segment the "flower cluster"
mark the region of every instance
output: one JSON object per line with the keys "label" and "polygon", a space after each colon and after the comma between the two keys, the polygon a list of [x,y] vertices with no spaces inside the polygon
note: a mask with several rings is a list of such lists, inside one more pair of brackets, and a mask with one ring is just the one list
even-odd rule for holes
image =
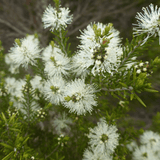
{"label": "flower cluster", "polygon": [[142,72],[142,73],[146,72],[147,73],[147,77],[148,76],[154,72],[152,71],[148,61],[147,60],[144,64],[143,62],[139,63],[139,65],[135,65],[134,67],[136,68],[136,73],[139,74]]}
{"label": "flower cluster", "polygon": [[68,8],[67,9],[59,7],[58,9],[54,8],[50,5],[49,4],[48,9],[47,7],[43,15],[42,20],[44,24],[44,28],[52,27],[51,28],[50,30],[53,31],[54,29],[59,30],[61,30],[61,28],[66,28],[68,23],[69,25],[72,21],[72,15],[69,15],[69,11],[70,12]]}
{"label": "flower cluster", "polygon": [[112,74],[112,71],[116,69],[120,61],[120,57],[122,56],[122,49],[120,46],[121,39],[119,37],[119,32],[115,29],[114,29],[112,24],[110,22],[107,26],[101,23],[96,23],[98,24],[91,24],[86,27],[88,28],[81,33],[83,34],[79,37],[81,41],[81,45],[78,46],[79,50],[75,56],[73,58],[73,69],[77,76],[81,76],[86,77],[86,75],[91,73],[94,75],[107,72]]}
{"label": "flower cluster", "polygon": [[52,119],[51,124],[58,135],[62,135],[60,134],[66,135],[69,131],[70,133],[70,127],[68,126],[74,123],[72,122],[71,118],[67,117],[67,115],[64,111],[63,114],[58,114],[58,116],[55,116],[53,120]]}
{"label": "flower cluster", "polygon": [[[10,97],[9,101],[13,103],[13,107],[11,108],[14,108],[22,113],[23,113],[24,117],[24,119],[26,119],[28,114],[27,111],[28,110],[24,104],[25,102],[26,104],[26,100],[24,98],[23,92],[25,92],[29,89],[30,92],[31,90],[31,88],[28,88],[25,86],[25,80],[19,79],[21,80],[17,80],[14,78],[7,77],[6,79],[5,77],[5,82],[4,86],[6,89],[8,95],[9,93]],[[32,114],[30,116],[34,119],[35,114],[34,114],[39,108],[40,110],[40,107],[36,101],[32,101],[31,104],[32,108],[31,106]],[[9,112],[10,114],[10,111]]]}
{"label": "flower cluster", "polygon": [[127,146],[130,151],[133,152],[133,160],[138,160],[142,159],[149,160],[153,159],[157,160],[160,159],[160,136],[159,134],[152,131],[145,131],[140,137],[140,141],[141,145],[139,146],[137,145],[135,141],[131,143],[131,144]]}
{"label": "flower cluster", "polygon": [[45,48],[42,54],[43,56],[42,55],[42,59],[44,62],[45,66],[44,70],[49,77],[58,77],[67,76],[69,75],[69,71],[71,67],[70,66],[70,59],[64,55],[62,51],[56,46],[53,46],[49,45],[49,46]]}
{"label": "flower cluster", "polygon": [[84,79],[76,79],[76,80],[71,82],[67,84],[64,90],[64,95],[65,101],[63,101],[63,103],[65,107],[70,109],[70,112],[74,112],[78,115],[86,114],[87,110],[90,114],[94,106],[98,105],[97,104],[96,97],[94,93],[96,92],[95,86],[93,85],[85,84]]}
{"label": "flower cluster", "polygon": [[138,24],[133,24],[133,25],[137,26],[133,28],[134,32],[133,33],[135,36],[146,33],[147,35],[147,36],[144,41],[143,44],[147,41],[148,38],[152,36],[157,36],[158,34],[159,38],[159,44],[160,42],[160,7],[159,9],[156,5],[154,10],[154,6],[155,5],[151,4],[149,5],[150,9],[147,7],[145,8],[144,6],[142,9],[144,13],[145,14],[140,13],[139,12],[137,16],[136,16]]}
{"label": "flower cluster", "polygon": [[11,48],[8,55],[7,54],[6,60],[5,58],[7,64],[11,64],[11,67],[13,67],[13,69],[10,69],[12,73],[17,73],[17,71],[16,71],[20,65],[21,65],[27,69],[28,68],[28,64],[35,65],[36,65],[36,59],[40,57],[41,48],[40,50],[39,47],[39,42],[37,38],[36,39],[34,35],[30,35],[25,38],[20,40],[18,39],[15,40],[15,42],[14,47]]}
{"label": "flower cluster", "polygon": [[[101,121],[97,123],[97,126],[92,129],[90,129],[90,131],[88,135],[88,138],[90,138],[89,144],[91,145],[91,150],[93,151],[86,150],[84,154],[84,157],[88,157],[87,156],[92,154],[91,158],[92,157],[96,157],[94,156],[103,157],[110,159],[111,155],[112,154],[119,143],[118,140],[119,134],[115,132],[117,132],[117,130],[116,126],[112,125],[108,125],[104,119],[101,120]],[[103,159],[105,158],[100,158]]]}

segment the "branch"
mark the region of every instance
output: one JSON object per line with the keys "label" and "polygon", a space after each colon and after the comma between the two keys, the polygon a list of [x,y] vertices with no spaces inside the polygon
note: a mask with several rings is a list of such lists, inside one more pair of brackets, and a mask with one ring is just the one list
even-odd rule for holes
{"label": "branch", "polygon": [[132,88],[134,87],[130,86],[127,88],[125,87],[113,89],[102,88],[101,90],[113,92],[116,91],[121,91],[125,90],[130,91],[134,89]]}
{"label": "branch", "polygon": [[0,23],[4,24],[15,31],[21,35],[25,36],[25,33],[24,33],[17,28],[13,26],[13,25],[6,21],[2,19],[0,19]]}
{"label": "branch", "polygon": [[[71,31],[68,32],[68,36],[69,36],[75,33],[75,32],[89,24],[91,22],[97,21],[102,18],[102,15],[101,17],[102,14],[99,14],[97,17],[95,17],[88,21],[80,25]],[[121,13],[121,12],[133,7],[134,6],[140,2],[138,2],[137,1],[125,7],[115,11],[111,12],[107,12],[106,15],[104,12],[103,14],[103,18],[104,17],[115,14],[120,13]],[[78,19],[83,13],[82,14],[77,16],[76,19]]]}
{"label": "branch", "polygon": [[45,160],[46,159],[50,156],[57,150],[59,146],[57,146],[49,155],[45,156]]}

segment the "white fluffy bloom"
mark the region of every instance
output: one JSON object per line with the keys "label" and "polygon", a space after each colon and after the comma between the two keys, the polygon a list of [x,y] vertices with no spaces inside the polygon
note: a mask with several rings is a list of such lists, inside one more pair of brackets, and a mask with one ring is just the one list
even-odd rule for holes
{"label": "white fluffy bloom", "polygon": [[133,160],[159,160],[159,159],[154,153],[151,147],[147,145],[142,145],[139,147],[137,147],[133,153]]}
{"label": "white fluffy bloom", "polygon": [[13,59],[11,58],[11,54],[6,54],[5,57],[5,63],[9,65],[10,67],[9,66],[9,70],[12,74],[16,74],[19,73],[19,65],[15,64]]}
{"label": "white fluffy bloom", "polygon": [[46,9],[43,15],[42,20],[44,24],[44,28],[52,27],[51,28],[50,30],[53,31],[54,29],[59,30],[57,29],[61,29],[61,27],[66,28],[67,26],[68,23],[69,25],[72,21],[72,17],[73,19],[72,15],[69,15],[70,10],[67,8],[68,9],[63,8],[59,8],[58,12],[57,9],[52,7],[50,4]]}
{"label": "white fluffy bloom", "polygon": [[119,143],[118,144],[118,139],[119,135],[120,134],[116,133],[117,129],[116,126],[111,125],[109,126],[106,122],[102,121],[97,123],[97,126],[92,129],[91,128],[88,136],[88,138],[90,138],[89,144],[90,144],[93,149],[95,146],[95,151],[100,153],[102,154],[106,153],[108,154],[112,154]]}
{"label": "white fluffy bloom", "polygon": [[8,93],[12,95],[16,90],[16,87],[18,86],[15,85],[17,81],[16,80],[14,77],[6,77],[5,80],[5,89],[6,89]]}
{"label": "white fluffy bloom", "polygon": [[49,101],[54,104],[59,105],[61,101],[62,102],[64,100],[63,93],[64,88],[65,84],[65,82],[62,78],[58,77],[53,77],[55,78],[51,78],[45,83],[44,88],[44,94]]}
{"label": "white fluffy bloom", "polygon": [[132,143],[126,145],[127,148],[131,151],[133,151],[136,147],[137,149],[137,143],[134,141],[130,142]]}
{"label": "white fluffy bloom", "polygon": [[50,44],[43,52],[43,56],[42,58],[45,63],[45,67],[44,70],[50,78],[51,77],[55,77],[53,76],[58,77],[56,76],[61,77],[63,76],[61,75],[67,76],[69,74],[70,66],[70,59],[64,55],[60,49],[55,46],[56,47],[52,47]]}
{"label": "white fluffy bloom", "polygon": [[83,158],[82,160],[112,160],[112,157],[108,155],[105,153],[104,154],[100,154],[100,153],[95,151],[95,149],[90,149],[92,150],[87,149],[84,151]]}
{"label": "white fluffy bloom", "polygon": [[43,82],[42,77],[35,75],[33,78],[33,80],[32,78],[30,82],[32,86],[34,89],[40,89],[38,90],[42,93],[44,90],[44,80]]}
{"label": "white fluffy bloom", "polygon": [[39,48],[39,43],[38,39],[33,36],[35,35],[30,35],[25,38],[20,40],[20,44],[16,44],[18,43],[16,41],[13,48],[12,46],[9,52],[10,55],[9,56],[13,61],[12,63],[16,65],[16,67],[20,67],[18,66],[22,65],[22,67],[28,68],[28,64],[31,63],[29,64],[35,65],[35,60],[37,57],[38,59],[40,55],[39,55],[41,50]]}
{"label": "white fluffy bloom", "polygon": [[159,44],[160,42],[160,26],[159,28],[160,22],[160,8],[158,8],[156,4],[155,9],[153,4],[151,4],[149,5],[150,9],[147,7],[145,8],[144,6],[142,9],[144,13],[137,13],[136,17],[138,20],[137,19],[138,24],[133,24],[133,25],[137,26],[132,29],[136,32],[133,32],[134,35],[139,35],[145,33],[147,33],[147,36],[144,41],[143,44],[147,41],[148,38],[152,36],[157,36],[158,34],[159,38]]}
{"label": "white fluffy bloom", "polygon": [[70,112],[74,112],[78,114],[79,115],[85,115],[86,111],[87,112],[91,113],[93,106],[96,106],[97,104],[96,100],[95,99],[96,97],[94,93],[96,92],[94,85],[86,84],[85,85],[84,79],[76,79],[75,81],[71,81],[71,82],[67,84],[64,90],[64,97],[65,101],[63,103],[65,107],[70,109]]}
{"label": "white fluffy bloom", "polygon": [[[23,88],[26,83],[25,80],[21,79],[20,80],[16,80],[13,78],[9,78],[9,77],[4,80],[6,80],[6,84],[5,85],[8,90],[8,91],[11,95],[9,100],[13,102],[13,106],[17,108],[22,114],[23,112],[24,118],[25,119],[29,116],[31,117],[29,118],[34,118],[34,112],[35,111],[41,107],[34,101],[32,101],[30,105],[31,105],[31,108],[29,108],[34,111],[32,112],[33,113],[28,113],[29,111],[28,105],[24,105],[25,102],[26,104],[26,100],[23,98],[23,94],[22,92]],[[13,84],[14,82],[14,86]]]}
{"label": "white fluffy bloom", "polygon": [[52,122],[51,120],[51,123],[58,135],[59,134],[60,135],[61,134],[65,135],[67,134],[65,133],[70,131],[70,129],[69,125],[74,123],[72,121],[69,117],[68,118],[65,112],[61,113],[63,114],[58,114],[58,116],[56,116],[53,120]]}
{"label": "white fluffy bloom", "polygon": [[[42,95],[44,92],[44,88],[45,80],[42,80],[42,77],[35,75],[33,78],[33,80],[32,78],[30,82],[34,90],[35,89],[36,90],[37,88],[40,93],[39,96],[43,96]],[[37,94],[35,94],[34,97],[34,99],[38,100],[39,98]]]}
{"label": "white fluffy bloom", "polygon": [[[98,24],[88,25],[87,27],[79,38],[81,39],[81,45],[78,46],[80,49],[77,53],[73,58],[72,62],[73,70],[77,75],[78,76],[82,75],[84,77],[91,72],[94,75],[101,73],[107,72],[112,74],[112,71],[117,69],[117,67],[120,62],[120,58],[122,55],[122,49],[120,46],[121,39],[119,37],[119,32],[113,28],[111,24],[105,25],[101,23],[96,23]],[[107,30],[109,31],[107,33],[106,29]]]}
{"label": "white fluffy bloom", "polygon": [[160,148],[160,135],[157,133],[152,132],[154,131],[146,131],[143,133],[144,134],[140,136],[140,141],[142,144],[146,144],[150,146],[152,149],[153,150],[157,150],[157,148],[160,152],[159,146]]}

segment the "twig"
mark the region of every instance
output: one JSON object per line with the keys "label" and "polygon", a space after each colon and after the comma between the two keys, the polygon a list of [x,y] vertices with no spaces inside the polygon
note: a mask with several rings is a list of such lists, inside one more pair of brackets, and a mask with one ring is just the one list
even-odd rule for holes
{"label": "twig", "polygon": [[102,88],[101,90],[113,92],[114,91],[121,91],[125,90],[130,91],[134,89],[132,88],[134,87],[130,86],[127,88],[125,87],[113,89]]}
{"label": "twig", "polygon": [[0,23],[4,24],[15,31],[21,35],[25,36],[25,33],[24,33],[14,26],[8,22],[2,19],[0,19]]}
{"label": "twig", "polygon": [[[80,25],[74,29],[72,31],[68,32],[68,36],[72,35],[73,34],[80,29],[84,27],[91,22],[97,21],[102,18],[101,16],[102,14],[97,15],[99,16],[93,18],[88,21],[87,21],[81,25]],[[139,3],[137,1],[121,9],[111,12],[103,13],[103,18],[104,17],[115,14],[120,13],[123,11],[133,7],[135,5]],[[80,17],[80,15],[76,17],[76,20],[79,16]]]}
{"label": "twig", "polygon": [[46,159],[50,156],[57,150],[59,146],[58,146],[47,156],[45,156],[45,160]]}

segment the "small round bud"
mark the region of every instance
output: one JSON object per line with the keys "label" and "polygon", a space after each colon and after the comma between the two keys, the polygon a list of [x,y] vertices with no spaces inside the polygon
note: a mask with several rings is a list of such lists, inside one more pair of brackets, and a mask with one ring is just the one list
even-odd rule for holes
{"label": "small round bud", "polygon": [[101,64],[101,61],[100,60],[96,60],[96,64],[99,65]]}
{"label": "small round bud", "polygon": [[91,54],[91,58],[94,58],[94,56],[95,55]]}
{"label": "small round bud", "polygon": [[106,55],[105,53],[104,59],[106,60],[108,57],[107,53]]}
{"label": "small round bud", "polygon": [[80,98],[78,97],[76,97],[77,102]]}
{"label": "small round bud", "polygon": [[144,63],[143,62],[139,64],[140,67],[143,66]]}
{"label": "small round bud", "polygon": [[139,69],[135,72],[139,74],[140,72],[141,74],[141,70]]}
{"label": "small round bud", "polygon": [[138,68],[138,65],[133,66],[136,68]]}
{"label": "small round bud", "polygon": [[147,71],[147,69],[145,68],[143,68],[143,71]]}
{"label": "small round bud", "polygon": [[99,56],[98,54],[97,59],[101,59],[102,58],[100,54]]}

